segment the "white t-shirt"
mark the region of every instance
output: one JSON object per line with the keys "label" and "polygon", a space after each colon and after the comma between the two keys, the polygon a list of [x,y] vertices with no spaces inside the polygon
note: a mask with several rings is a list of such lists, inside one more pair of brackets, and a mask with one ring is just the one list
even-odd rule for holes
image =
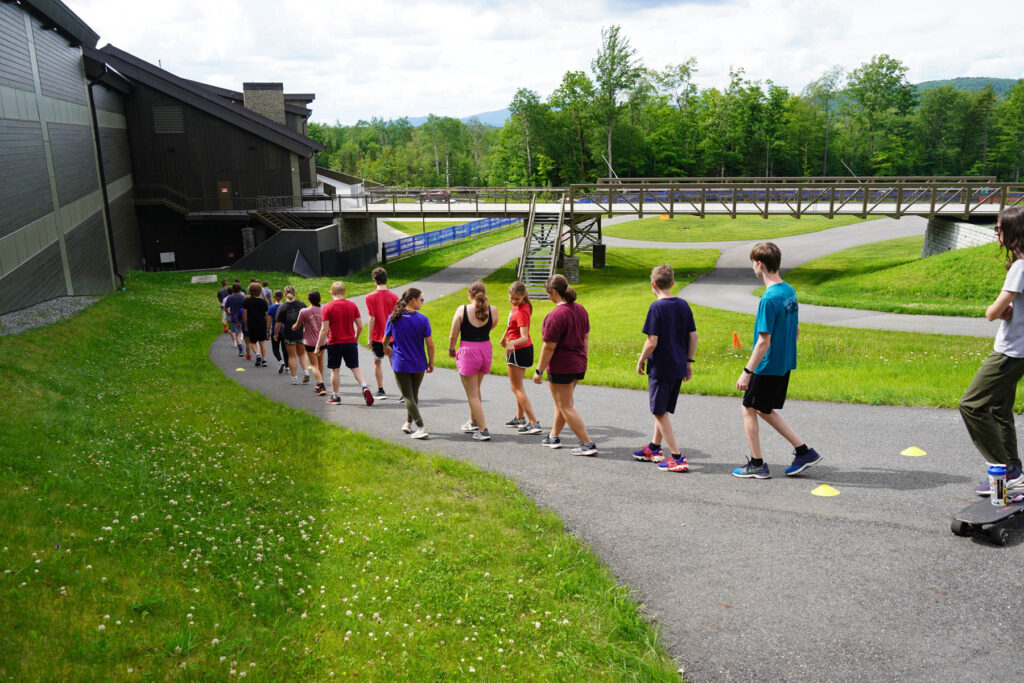
{"label": "white t-shirt", "polygon": [[[1002,321],[996,336],[994,347],[994,351],[1014,358],[1024,358],[1024,299],[1015,299],[1011,319]],[[1007,272],[1002,290],[1020,294],[1024,289],[1024,260],[1015,260]]]}

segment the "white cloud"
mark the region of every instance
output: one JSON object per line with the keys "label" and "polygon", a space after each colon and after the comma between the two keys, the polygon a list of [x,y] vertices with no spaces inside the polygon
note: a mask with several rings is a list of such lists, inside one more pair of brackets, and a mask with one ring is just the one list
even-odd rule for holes
{"label": "white cloud", "polygon": [[1024,77],[1024,54],[989,28],[1018,14],[1017,0],[991,0],[982,5],[954,0],[862,0],[855,5],[837,0],[751,0],[684,2],[649,0],[645,3],[579,0],[424,1],[238,0],[158,2],[151,0],[66,0],[70,8],[108,42],[184,77],[239,90],[243,81],[283,81],[287,92],[315,92],[314,120],[351,123],[361,118],[435,114],[461,116],[506,107],[517,88],[527,87],[547,97],[567,70],[587,70],[599,46],[601,28],[617,23],[650,68],[697,57],[701,87],[725,87],[730,67],[741,67],[751,80],[770,80],[798,91],[834,63],[851,70],[883,51],[907,64],[911,81],[962,76]]}

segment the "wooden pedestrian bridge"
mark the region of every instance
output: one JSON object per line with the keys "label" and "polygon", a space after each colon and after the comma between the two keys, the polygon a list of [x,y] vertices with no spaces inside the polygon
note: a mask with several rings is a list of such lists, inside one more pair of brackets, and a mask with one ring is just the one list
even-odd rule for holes
{"label": "wooden pedestrian bridge", "polygon": [[973,176],[852,178],[846,177],[738,178],[631,178],[601,179],[591,184],[577,184],[556,188],[417,188],[375,187],[357,195],[331,198],[333,212],[343,216],[415,217],[528,217],[531,210],[543,213],[566,213],[570,222],[599,216],[716,215],[805,216],[866,215],[944,217],[963,220],[993,220],[1002,209],[1024,204],[1024,183],[997,183],[994,177]]}

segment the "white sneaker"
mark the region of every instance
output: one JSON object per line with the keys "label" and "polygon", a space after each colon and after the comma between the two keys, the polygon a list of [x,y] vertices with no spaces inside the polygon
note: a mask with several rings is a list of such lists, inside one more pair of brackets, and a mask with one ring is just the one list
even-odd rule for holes
{"label": "white sneaker", "polygon": [[406,422],[402,427],[402,431],[407,434],[411,434],[413,431],[413,424],[410,422]]}
{"label": "white sneaker", "polygon": [[469,433],[478,431],[478,426],[472,419],[462,425],[461,430],[462,432]]}
{"label": "white sneaker", "polygon": [[416,432],[411,435],[411,438],[416,439],[426,439],[429,435],[425,427],[420,427]]}
{"label": "white sneaker", "polygon": [[293,385],[297,385],[301,384],[301,380],[296,376],[293,376],[291,382]]}

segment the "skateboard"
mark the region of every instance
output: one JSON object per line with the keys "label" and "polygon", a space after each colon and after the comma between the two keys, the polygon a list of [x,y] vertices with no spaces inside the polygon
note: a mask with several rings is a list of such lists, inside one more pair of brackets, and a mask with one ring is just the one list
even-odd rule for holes
{"label": "skateboard", "polygon": [[1007,495],[1007,504],[1003,506],[992,505],[990,500],[986,499],[970,505],[962,509],[955,515],[951,524],[952,533],[959,536],[985,535],[992,542],[1001,546],[1006,544],[1009,536],[1009,529],[1001,523],[1011,517],[1024,511],[1024,494],[1018,492]]}

